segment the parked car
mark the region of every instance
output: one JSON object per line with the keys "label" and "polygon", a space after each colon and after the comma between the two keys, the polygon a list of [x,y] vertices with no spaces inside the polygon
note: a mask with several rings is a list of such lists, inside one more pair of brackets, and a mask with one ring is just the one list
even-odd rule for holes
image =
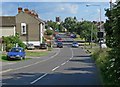
{"label": "parked car", "polygon": [[78,42],[73,42],[72,45],[72,47],[79,47],[79,46]]}
{"label": "parked car", "polygon": [[25,59],[26,53],[22,47],[13,47],[7,54],[7,56],[8,60],[13,59],[21,59],[19,60]]}
{"label": "parked car", "polygon": [[47,44],[45,43],[41,43],[40,45],[40,49],[47,49]]}
{"label": "parked car", "polygon": [[63,43],[62,42],[58,42],[57,45],[57,47],[62,48],[63,48]]}
{"label": "parked car", "polygon": [[31,43],[27,45],[27,49],[30,50],[34,50],[35,49],[34,44],[31,44]]}

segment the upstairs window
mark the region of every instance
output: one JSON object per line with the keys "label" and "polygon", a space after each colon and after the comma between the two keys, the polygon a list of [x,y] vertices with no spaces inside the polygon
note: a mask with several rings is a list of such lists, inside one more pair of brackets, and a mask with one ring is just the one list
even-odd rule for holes
{"label": "upstairs window", "polygon": [[21,23],[21,34],[23,35],[27,34],[26,29],[26,23]]}

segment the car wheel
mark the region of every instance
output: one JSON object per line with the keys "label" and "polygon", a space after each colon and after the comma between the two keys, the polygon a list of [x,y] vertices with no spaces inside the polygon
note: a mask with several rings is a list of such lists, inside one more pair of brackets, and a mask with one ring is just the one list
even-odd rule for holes
{"label": "car wheel", "polygon": [[11,60],[10,57],[7,56],[7,59],[10,60]]}
{"label": "car wheel", "polygon": [[22,58],[24,57],[20,57],[20,60],[24,59]]}
{"label": "car wheel", "polygon": [[25,59],[25,56],[22,58]]}

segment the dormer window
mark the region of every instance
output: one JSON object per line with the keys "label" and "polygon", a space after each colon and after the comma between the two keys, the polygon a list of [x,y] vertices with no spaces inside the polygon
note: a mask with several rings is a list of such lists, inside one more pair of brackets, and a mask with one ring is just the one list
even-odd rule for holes
{"label": "dormer window", "polygon": [[27,34],[26,29],[26,23],[21,23],[21,34],[23,35]]}

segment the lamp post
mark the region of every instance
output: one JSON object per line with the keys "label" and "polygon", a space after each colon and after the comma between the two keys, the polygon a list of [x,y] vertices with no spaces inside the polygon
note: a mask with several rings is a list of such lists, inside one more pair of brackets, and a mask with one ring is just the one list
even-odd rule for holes
{"label": "lamp post", "polygon": [[[103,23],[101,22],[101,6],[100,5],[88,4],[86,6],[89,7],[89,6],[98,6],[100,11],[99,11],[99,21],[100,21],[100,25],[99,26],[100,27],[100,32],[103,30],[101,29],[101,24]],[[101,38],[100,38],[100,50],[102,47],[101,47]],[[91,37],[92,37],[92,31],[93,29],[91,29]],[[93,28],[93,27],[92,27]],[[92,38],[91,38],[92,39]],[[91,41],[92,41],[92,40]],[[92,46],[91,46],[92,47]]]}
{"label": "lamp post", "polygon": [[[100,25],[102,24],[101,21],[101,6],[100,5],[88,4],[86,5],[87,7],[92,6],[98,6],[100,11],[99,13],[99,17]],[[101,25],[100,27],[100,32],[101,30]]]}

